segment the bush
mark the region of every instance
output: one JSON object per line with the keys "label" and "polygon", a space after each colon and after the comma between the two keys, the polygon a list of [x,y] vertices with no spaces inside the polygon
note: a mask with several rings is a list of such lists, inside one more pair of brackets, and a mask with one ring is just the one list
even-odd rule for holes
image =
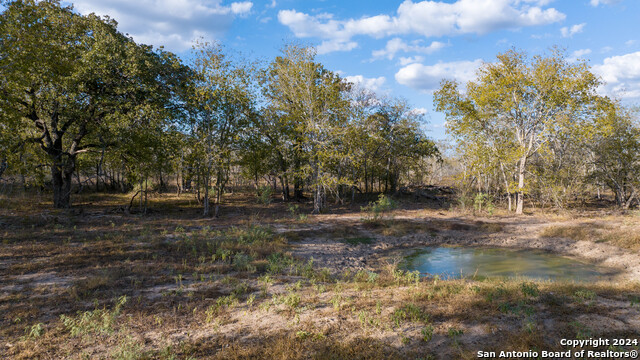
{"label": "bush", "polygon": [[380,194],[377,201],[368,203],[370,204],[365,207],[361,207],[361,211],[365,212],[369,214],[369,219],[373,220],[377,220],[381,218],[385,214],[391,211],[397,207],[397,203],[392,199],[384,194]]}
{"label": "bush", "polygon": [[493,199],[491,195],[485,193],[479,192],[481,193],[477,193],[474,199],[474,211],[478,212],[482,212],[483,206],[489,215],[492,215],[495,208],[493,203]]}
{"label": "bush", "polygon": [[270,204],[272,200],[272,196],[274,192],[272,187],[270,186],[261,186],[258,190],[258,199],[259,203],[266,205]]}

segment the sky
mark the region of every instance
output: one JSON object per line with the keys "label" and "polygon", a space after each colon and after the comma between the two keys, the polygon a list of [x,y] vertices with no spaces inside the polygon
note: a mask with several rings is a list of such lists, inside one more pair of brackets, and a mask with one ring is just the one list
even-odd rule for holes
{"label": "sky", "polygon": [[484,62],[492,62],[498,54],[514,48],[530,55],[546,54],[553,45],[565,49],[569,61],[587,60],[593,71],[607,83],[598,90],[603,94],[617,97],[627,104],[636,106],[640,101],[640,0],[476,0],[382,1],[328,0],[306,1],[282,0],[248,1],[194,0],[77,0],[73,2],[76,12],[107,15],[119,22],[119,31],[131,35],[137,42],[164,47],[188,61],[193,40],[217,41],[249,58],[270,60],[279,54],[279,50],[286,42],[297,41],[317,47],[317,60],[333,71],[350,80],[379,93],[406,98],[417,111],[425,113],[427,134],[434,139],[445,139],[444,116],[433,109],[432,94],[443,78],[465,82],[473,79],[477,68]]}

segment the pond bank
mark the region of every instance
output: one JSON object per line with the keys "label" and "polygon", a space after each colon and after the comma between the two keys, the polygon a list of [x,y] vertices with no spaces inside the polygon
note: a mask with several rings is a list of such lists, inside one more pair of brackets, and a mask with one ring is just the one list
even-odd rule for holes
{"label": "pond bank", "polygon": [[576,225],[576,222],[551,222],[547,219],[532,217],[508,217],[478,220],[464,217],[411,217],[407,216],[367,223],[355,218],[333,216],[312,225],[301,227],[295,230],[300,232],[302,239],[293,243],[292,255],[304,259],[313,259],[316,266],[325,267],[334,272],[363,269],[376,271],[388,264],[397,264],[408,250],[431,246],[500,247],[515,249],[536,249],[589,262],[597,266],[615,269],[621,273],[615,279],[636,281],[640,280],[640,253],[606,243],[555,237],[540,237],[543,230],[549,226]]}

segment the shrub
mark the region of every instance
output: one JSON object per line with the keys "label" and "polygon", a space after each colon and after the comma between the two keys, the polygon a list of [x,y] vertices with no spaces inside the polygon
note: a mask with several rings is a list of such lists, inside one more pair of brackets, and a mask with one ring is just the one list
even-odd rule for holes
{"label": "shrub", "polygon": [[380,194],[377,201],[368,203],[370,204],[365,207],[361,207],[361,211],[368,213],[370,220],[376,220],[380,219],[383,215],[388,213],[397,207],[397,203],[391,198],[383,194]]}
{"label": "shrub", "polygon": [[61,315],[61,319],[64,325],[70,332],[72,336],[82,335],[86,335],[90,333],[109,333],[113,330],[113,326],[117,317],[119,316],[122,308],[127,301],[127,296],[123,296],[118,299],[112,311],[105,309],[97,309],[92,311],[88,311],[79,314],[75,317],[68,317],[64,315]]}
{"label": "shrub", "polygon": [[258,190],[258,199],[259,203],[266,205],[268,205],[272,202],[273,188],[270,186],[261,186]]}

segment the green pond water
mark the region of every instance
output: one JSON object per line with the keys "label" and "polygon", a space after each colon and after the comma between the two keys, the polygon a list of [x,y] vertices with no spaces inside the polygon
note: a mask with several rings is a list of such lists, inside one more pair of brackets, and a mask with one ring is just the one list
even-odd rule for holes
{"label": "green pond water", "polygon": [[432,247],[428,247],[417,251],[406,257],[403,266],[407,270],[417,270],[424,276],[437,275],[443,278],[455,278],[476,276],[478,278],[491,277],[528,278],[542,280],[562,280],[582,282],[587,282],[610,279],[613,274],[610,269],[599,268],[591,264],[560,256],[533,250],[516,250],[497,248]]}

